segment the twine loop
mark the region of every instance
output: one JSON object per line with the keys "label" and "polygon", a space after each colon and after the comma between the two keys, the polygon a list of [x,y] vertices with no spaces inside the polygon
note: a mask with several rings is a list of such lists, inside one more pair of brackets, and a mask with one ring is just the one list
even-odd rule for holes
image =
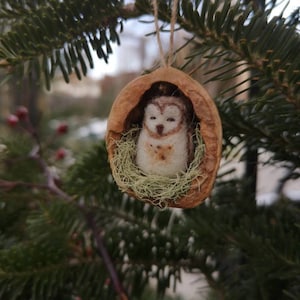
{"label": "twine loop", "polygon": [[174,0],[173,2],[171,15],[170,26],[169,52],[168,56],[166,61],[165,57],[160,36],[160,30],[158,22],[158,0],[153,0],[152,2],[154,13],[155,30],[156,32],[157,40],[159,48],[161,65],[164,67],[170,67],[172,63],[173,58],[174,46],[174,37],[175,25],[177,20],[177,16],[178,6],[179,0]]}

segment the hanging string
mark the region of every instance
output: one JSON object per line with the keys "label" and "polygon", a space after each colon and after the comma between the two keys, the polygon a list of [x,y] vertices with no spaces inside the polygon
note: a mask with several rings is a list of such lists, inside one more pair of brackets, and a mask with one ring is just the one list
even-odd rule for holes
{"label": "hanging string", "polygon": [[172,11],[170,25],[170,39],[169,52],[168,57],[167,66],[171,66],[173,58],[174,46],[174,36],[175,26],[177,18],[177,16],[178,4],[179,0],[174,0],[172,8]]}
{"label": "hanging string", "polygon": [[153,0],[152,2],[154,13],[155,28],[156,32],[157,40],[159,48],[161,65],[165,67],[171,66],[173,58],[174,44],[174,34],[177,15],[178,4],[179,0],[174,0],[172,7],[171,17],[170,24],[170,33],[169,50],[168,57],[167,61],[166,61],[164,53],[160,36],[160,30],[158,22],[158,0]]}
{"label": "hanging string", "polygon": [[165,59],[163,50],[162,43],[160,37],[160,30],[158,22],[158,5],[157,0],[153,0],[152,2],[153,6],[154,14],[155,27],[157,39],[158,44],[159,48],[160,56],[161,65],[164,67],[168,66],[167,65],[167,63]]}

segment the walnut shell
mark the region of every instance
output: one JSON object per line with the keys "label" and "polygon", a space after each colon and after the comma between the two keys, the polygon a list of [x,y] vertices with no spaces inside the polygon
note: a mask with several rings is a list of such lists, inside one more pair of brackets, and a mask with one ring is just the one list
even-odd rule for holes
{"label": "walnut shell", "polygon": [[[167,82],[177,86],[180,91],[191,101],[195,114],[200,121],[200,132],[206,147],[205,155],[199,166],[199,174],[207,174],[206,179],[202,182],[200,188],[197,180],[194,180],[188,192],[181,198],[177,200],[169,202],[169,207],[188,208],[192,208],[203,202],[210,194],[215,180],[221,157],[222,143],[222,130],[221,121],[215,104],[205,89],[199,83],[183,72],[171,67],[166,67],[157,69],[151,73],[139,77],[127,84],[121,91],[113,104],[108,120],[106,139],[109,160],[113,175],[115,167],[112,162],[115,146],[115,141],[120,139],[121,135],[130,127],[128,123],[130,119],[129,117],[138,105],[146,91],[150,89],[153,84],[157,82]],[[132,191],[128,189],[127,193],[132,196],[136,197]]]}

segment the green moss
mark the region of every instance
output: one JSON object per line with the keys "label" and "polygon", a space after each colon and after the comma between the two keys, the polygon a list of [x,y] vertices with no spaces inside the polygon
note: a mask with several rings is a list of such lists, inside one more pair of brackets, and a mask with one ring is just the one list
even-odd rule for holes
{"label": "green moss", "polygon": [[195,137],[195,149],[194,158],[185,172],[180,172],[173,177],[169,177],[158,175],[147,174],[140,170],[135,162],[137,137],[140,129],[134,128],[123,134],[120,140],[116,141],[116,147],[113,159],[113,163],[115,167],[113,174],[116,182],[122,191],[125,192],[131,189],[137,197],[142,200],[148,200],[154,205],[163,208],[168,207],[168,203],[171,201],[175,202],[183,196],[189,191],[191,183],[196,179],[199,181],[199,186],[205,178],[205,174],[200,174],[199,166],[204,155],[205,149],[205,145],[201,137],[199,128],[196,130]]}

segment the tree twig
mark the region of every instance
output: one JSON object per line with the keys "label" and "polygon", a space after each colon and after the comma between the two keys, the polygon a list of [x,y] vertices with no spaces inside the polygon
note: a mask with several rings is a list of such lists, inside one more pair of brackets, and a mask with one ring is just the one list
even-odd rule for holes
{"label": "tree twig", "polygon": [[[115,290],[118,295],[120,300],[128,300],[125,290],[122,285],[119,279],[117,272],[103,240],[101,233],[101,231],[97,226],[92,212],[86,209],[86,207],[81,204],[75,203],[75,204],[80,210],[83,214],[85,218],[86,222],[88,226],[91,230],[95,240],[97,253],[101,256],[108,272],[112,281]],[[38,162],[44,171],[47,178],[47,186],[49,190],[57,195],[65,201],[69,202],[73,201],[73,198],[67,194],[56,185],[53,175],[44,159],[36,153],[36,155],[32,157]]]}
{"label": "tree twig", "polygon": [[110,256],[105,245],[102,235],[102,230],[98,228],[94,218],[93,212],[89,210],[83,205],[75,202],[73,198],[58,187],[56,183],[56,179],[53,173],[49,167],[47,163],[43,158],[40,153],[40,146],[39,141],[37,136],[31,135],[37,144],[33,148],[29,155],[29,158],[34,160],[38,163],[46,178],[46,184],[30,183],[29,182],[0,180],[0,187],[6,191],[12,190],[18,186],[47,190],[52,193],[56,195],[66,202],[75,204],[83,215],[86,221],[86,223],[91,230],[95,241],[96,250],[99,256],[101,256],[111,279],[114,289],[118,296],[120,300],[128,300],[127,294],[118,276],[117,272]]}
{"label": "tree twig", "polygon": [[84,215],[86,220],[89,227],[92,231],[94,236],[97,247],[97,251],[100,256],[102,257],[110,276],[115,289],[119,296],[120,300],[128,300],[128,298],[124,289],[119,279],[116,271],[106,247],[102,238],[102,234],[100,229],[97,228],[92,212],[83,210]]}

